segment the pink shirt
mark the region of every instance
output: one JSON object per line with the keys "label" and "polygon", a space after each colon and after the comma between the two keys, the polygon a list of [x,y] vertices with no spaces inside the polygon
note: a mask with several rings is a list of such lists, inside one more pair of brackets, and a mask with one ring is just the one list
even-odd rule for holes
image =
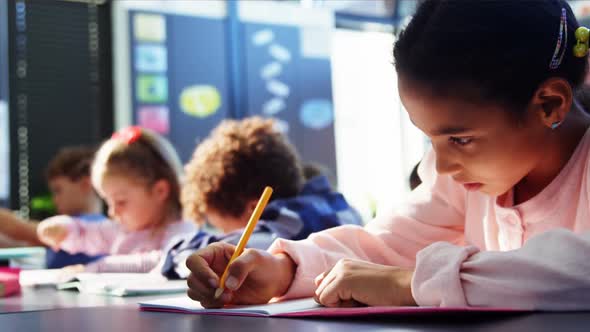
{"label": "pink shirt", "polygon": [[493,197],[477,192],[468,191],[449,176],[436,175],[434,151],[430,151],[422,161],[420,171],[424,183],[411,193],[408,202],[401,208],[377,217],[365,227],[342,226],[317,233],[302,241],[277,240],[269,250],[274,253],[285,252],[298,264],[296,275],[285,297],[311,296],[315,289],[313,280],[317,275],[333,266],[340,258],[351,258],[370,261],[381,264],[415,268],[411,292],[419,305],[440,306],[506,306],[528,309],[563,310],[590,309],[590,181],[588,177],[590,165],[590,130],[588,130],[568,162],[555,179],[535,197],[519,205],[513,206],[512,191],[500,197]]}
{"label": "pink shirt", "polygon": [[91,272],[147,272],[156,266],[161,256],[161,251],[172,238],[178,235],[196,232],[196,227],[193,223],[180,221],[167,224],[166,227],[157,230],[149,229],[138,231],[127,231],[120,224],[106,219],[101,222],[87,223],[64,215],[47,220],[53,223],[64,225],[69,229],[68,237],[60,245],[62,250],[72,253],[84,253],[90,255],[109,255],[86,266],[86,271]]}

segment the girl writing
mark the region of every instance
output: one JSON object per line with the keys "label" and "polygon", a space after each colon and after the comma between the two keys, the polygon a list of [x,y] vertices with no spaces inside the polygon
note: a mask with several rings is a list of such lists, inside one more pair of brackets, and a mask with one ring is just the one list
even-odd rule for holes
{"label": "girl writing", "polygon": [[590,262],[587,258],[590,248],[590,120],[574,99],[574,93],[584,79],[587,65],[588,29],[580,28],[567,3],[561,0],[517,1],[428,0],[423,3],[394,46],[394,59],[398,77],[398,92],[410,118],[432,141],[432,149],[422,161],[419,170],[423,183],[410,194],[409,201],[401,209],[379,216],[365,227],[342,226],[317,233],[302,241],[277,240],[268,251],[247,250],[230,266],[225,293],[217,300],[213,295],[221,274],[234,247],[220,242],[201,250],[188,259],[190,296],[208,308],[230,303],[263,303],[274,297],[283,298],[313,296],[325,306],[352,305],[504,306],[553,310],[590,309]]}

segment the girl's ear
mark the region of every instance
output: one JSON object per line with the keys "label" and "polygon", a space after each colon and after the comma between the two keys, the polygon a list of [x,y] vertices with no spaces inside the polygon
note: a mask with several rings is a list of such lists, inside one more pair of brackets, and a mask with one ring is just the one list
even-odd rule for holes
{"label": "girl's ear", "polygon": [[560,124],[564,120],[572,105],[573,101],[573,92],[569,83],[564,78],[550,78],[542,83],[535,92],[531,101],[530,106],[539,118],[544,126],[552,129]]}
{"label": "girl's ear", "polygon": [[159,200],[157,201],[163,202],[167,200],[170,194],[170,185],[168,181],[163,179],[159,179],[161,180],[156,181],[152,187],[152,194]]}

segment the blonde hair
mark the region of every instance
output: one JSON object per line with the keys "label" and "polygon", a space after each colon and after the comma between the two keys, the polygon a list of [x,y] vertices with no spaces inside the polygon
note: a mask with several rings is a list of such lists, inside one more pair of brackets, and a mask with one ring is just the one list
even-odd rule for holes
{"label": "blonde hair", "polygon": [[[180,191],[183,174],[182,164],[175,150],[168,140],[149,129],[136,127],[127,127],[116,133],[109,139],[103,143],[96,153],[91,169],[91,179],[93,185],[100,193],[105,176],[112,175],[131,177],[135,180],[142,182],[147,186],[151,186],[158,180],[166,180],[170,186],[170,194],[168,198],[168,214],[177,218],[181,215],[182,209],[180,198]],[[134,137],[121,137],[116,135],[123,133],[127,134],[131,132]]]}

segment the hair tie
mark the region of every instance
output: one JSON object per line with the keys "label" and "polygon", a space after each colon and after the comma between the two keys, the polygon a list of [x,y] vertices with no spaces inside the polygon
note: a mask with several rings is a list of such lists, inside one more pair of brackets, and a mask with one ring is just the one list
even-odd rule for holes
{"label": "hair tie", "polygon": [[557,69],[562,62],[565,51],[567,44],[567,19],[566,12],[565,8],[561,8],[561,15],[559,31],[558,37],[554,53],[549,66],[550,69]]}
{"label": "hair tie", "polygon": [[131,126],[122,129],[116,132],[112,135],[111,139],[114,139],[119,140],[126,143],[127,145],[131,144],[139,139],[142,135],[142,131],[141,127],[137,126]]}
{"label": "hair tie", "polygon": [[580,58],[584,57],[588,54],[589,46],[589,42],[590,30],[585,27],[580,27],[576,29],[575,34],[576,40],[576,44],[573,49],[573,52],[575,56]]}

